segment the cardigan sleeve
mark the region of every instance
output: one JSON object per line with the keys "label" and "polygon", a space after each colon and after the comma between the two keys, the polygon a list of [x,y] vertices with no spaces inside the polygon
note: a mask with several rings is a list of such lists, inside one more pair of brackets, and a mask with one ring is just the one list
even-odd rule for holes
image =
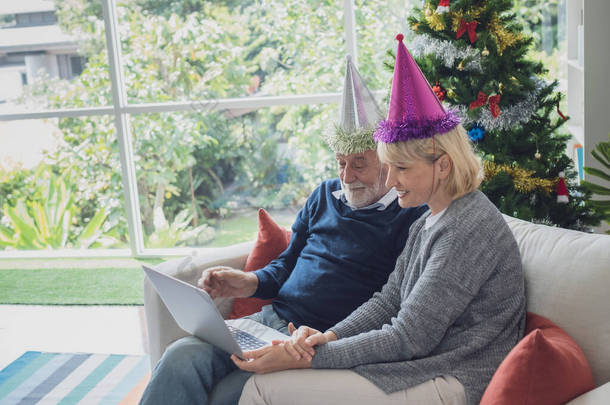
{"label": "cardigan sleeve", "polygon": [[[425,249],[427,254],[416,281],[407,294],[401,294],[400,309],[391,320],[380,328],[368,331],[319,346],[316,350],[312,363],[312,368],[350,368],[363,364],[402,361],[425,357],[438,345],[448,329],[465,310],[489,275],[497,266],[498,261],[510,241],[500,235],[494,235],[494,230],[490,226],[486,229],[457,223],[457,218]],[[361,319],[370,319],[372,306],[362,306],[349,317],[349,321],[358,324]],[[392,289],[405,287],[404,277],[413,277],[418,268],[408,268],[400,272],[403,278],[399,283],[394,279]],[[396,299],[396,292],[385,287],[376,298],[377,302]],[[459,225],[461,235],[456,235],[453,231]]]}
{"label": "cardigan sleeve", "polygon": [[400,293],[401,269],[405,268],[406,255],[409,250],[407,245],[400,256],[398,257],[394,271],[391,273],[386,283],[379,292],[375,292],[371,298],[359,307],[347,317],[329,329],[333,331],[339,339],[359,334],[366,331],[380,328],[385,324],[391,322],[391,318],[400,310]]}

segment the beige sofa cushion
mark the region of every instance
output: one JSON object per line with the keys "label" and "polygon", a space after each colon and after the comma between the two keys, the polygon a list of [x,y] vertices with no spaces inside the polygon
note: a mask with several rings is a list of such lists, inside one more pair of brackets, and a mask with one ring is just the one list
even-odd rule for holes
{"label": "beige sofa cushion", "polygon": [[610,404],[610,382],[588,392],[569,402],[565,405],[605,405]]}
{"label": "beige sofa cushion", "polygon": [[506,220],[514,234],[519,246],[526,275],[527,310],[549,318],[571,335],[582,349],[591,366],[596,386],[604,383],[610,380],[610,236],[584,233],[534,224],[506,216]]}

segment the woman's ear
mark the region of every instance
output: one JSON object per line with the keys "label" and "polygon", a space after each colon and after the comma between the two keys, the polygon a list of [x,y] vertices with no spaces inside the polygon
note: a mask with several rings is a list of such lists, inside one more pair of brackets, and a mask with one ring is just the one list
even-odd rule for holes
{"label": "woman's ear", "polygon": [[452,167],[452,162],[450,158],[447,154],[444,154],[438,159],[439,175],[441,179],[443,179],[447,178],[447,177],[451,171]]}

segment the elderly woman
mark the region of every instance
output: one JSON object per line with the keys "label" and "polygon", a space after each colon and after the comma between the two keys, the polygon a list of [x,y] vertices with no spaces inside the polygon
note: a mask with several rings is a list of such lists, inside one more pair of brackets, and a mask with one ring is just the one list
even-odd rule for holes
{"label": "elderly woman", "polygon": [[[400,207],[412,207],[426,203],[430,210],[411,226],[408,241],[386,285],[370,299],[345,319],[323,333],[304,326],[293,332],[292,340],[247,353],[247,360],[233,359],[240,368],[259,373],[249,379],[239,404],[298,404],[313,403],[354,404],[477,404],[497,367],[523,334],[525,319],[524,281],[518,247],[510,230],[496,207],[477,189],[481,180],[481,168],[465,131],[454,113],[445,111],[401,41],[400,33],[388,119],[381,122],[375,134],[380,159],[388,165],[387,186],[397,189]],[[267,374],[259,374],[295,368],[311,368],[315,370],[293,370]]]}

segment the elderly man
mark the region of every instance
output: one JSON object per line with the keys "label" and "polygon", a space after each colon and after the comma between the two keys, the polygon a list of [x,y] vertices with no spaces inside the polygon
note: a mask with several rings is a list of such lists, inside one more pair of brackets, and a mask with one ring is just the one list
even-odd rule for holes
{"label": "elderly man", "polygon": [[[378,160],[372,135],[376,121],[381,115],[372,95],[348,56],[342,107],[341,123],[326,141],[335,153],[340,178],[322,182],[310,196],[294,222],[289,246],[278,258],[262,269],[248,273],[225,267],[210,268],[203,272],[199,285],[214,296],[274,298],[273,302],[250,318],[287,334],[289,322],[297,327],[305,323],[320,330],[325,330],[347,316],[383,286],[394,267],[396,259],[404,247],[410,225],[424,212],[425,208],[401,209],[397,203],[395,190],[385,187],[386,170]],[[194,337],[185,337],[169,347],[155,368],[142,398],[142,404],[236,404],[250,373],[237,369],[228,354]]]}

